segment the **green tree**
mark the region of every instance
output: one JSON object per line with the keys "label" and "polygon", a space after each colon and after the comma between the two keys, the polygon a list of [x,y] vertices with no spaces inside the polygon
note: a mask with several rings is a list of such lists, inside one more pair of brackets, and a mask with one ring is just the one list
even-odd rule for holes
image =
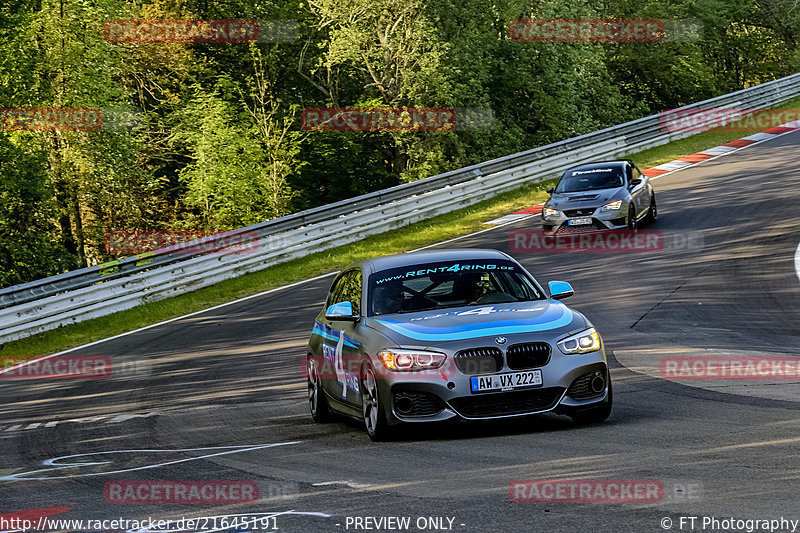
{"label": "green tree", "polygon": [[0,220],[0,287],[22,283],[62,272],[74,267],[77,260],[57,241],[54,223],[55,205],[52,199],[52,190],[46,180],[46,155],[29,143],[30,134],[10,134],[0,133]]}

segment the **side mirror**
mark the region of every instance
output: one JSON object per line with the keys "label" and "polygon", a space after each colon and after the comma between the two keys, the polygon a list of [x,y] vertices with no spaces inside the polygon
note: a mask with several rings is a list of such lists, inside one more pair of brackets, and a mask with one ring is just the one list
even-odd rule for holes
{"label": "side mirror", "polygon": [[351,302],[340,302],[332,305],[327,308],[325,316],[327,320],[334,321],[338,320],[341,321],[354,321],[358,319],[358,317],[354,316]]}
{"label": "side mirror", "polygon": [[633,188],[641,184],[643,180],[639,179],[631,179],[629,182],[629,187],[632,188]]}
{"label": "side mirror", "polygon": [[548,187],[547,189],[546,187],[546,192],[551,195],[553,194],[554,190],[554,188],[552,187]]}
{"label": "side mirror", "polygon": [[573,295],[574,291],[572,287],[569,283],[562,281],[550,281],[548,285],[551,295],[551,299],[560,300],[568,297]]}

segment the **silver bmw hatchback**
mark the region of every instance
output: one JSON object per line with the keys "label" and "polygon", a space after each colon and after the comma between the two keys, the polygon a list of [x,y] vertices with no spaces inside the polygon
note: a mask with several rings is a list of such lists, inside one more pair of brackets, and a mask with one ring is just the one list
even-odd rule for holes
{"label": "silver bmw hatchback", "polygon": [[386,439],[400,425],[442,421],[501,419],[547,412],[566,414],[579,422],[600,422],[609,416],[612,404],[612,389],[602,337],[585,316],[560,302],[574,293],[568,282],[550,281],[547,292],[516,260],[497,250],[463,249],[431,251],[393,255],[357,262],[344,269],[334,280],[326,302],[316,319],[308,345],[305,367],[311,415],[316,422],[326,422],[334,412],[362,420],[372,440]]}
{"label": "silver bmw hatchback", "polygon": [[542,220],[545,231],[627,229],[636,230],[641,224],[653,222],[657,219],[657,208],[655,194],[649,178],[645,175],[629,160],[589,163],[565,171],[555,188],[547,188],[551,196],[543,205]]}

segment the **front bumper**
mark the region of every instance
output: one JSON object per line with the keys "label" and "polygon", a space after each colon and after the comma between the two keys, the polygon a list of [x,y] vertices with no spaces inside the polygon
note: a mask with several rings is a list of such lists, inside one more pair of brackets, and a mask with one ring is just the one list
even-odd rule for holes
{"label": "front bumper", "polygon": [[[599,230],[610,230],[627,228],[627,204],[623,204],[620,209],[611,211],[605,211],[600,207],[593,209],[583,209],[584,212],[589,211],[589,214],[577,216],[566,216],[563,211],[556,215],[552,215],[546,218],[544,212],[542,214],[542,222],[545,227],[553,230],[551,231],[576,231]],[[587,218],[591,220],[591,224],[570,225],[569,220],[579,218]]]}
{"label": "front bumper", "polygon": [[[470,379],[472,375],[459,372],[451,356],[442,369],[434,371],[403,373],[383,377],[379,389],[389,424],[435,422],[457,419],[468,420],[486,420],[510,418],[550,412],[566,413],[604,402],[608,396],[609,376],[603,345],[600,350],[587,354],[566,356],[555,346],[547,365],[533,368],[542,370],[542,385],[534,388],[492,392],[472,393]],[[592,389],[591,379],[600,376],[604,385],[600,391]],[[497,374],[521,371],[509,369],[505,363]],[[594,384],[596,389],[599,382],[595,380]]]}

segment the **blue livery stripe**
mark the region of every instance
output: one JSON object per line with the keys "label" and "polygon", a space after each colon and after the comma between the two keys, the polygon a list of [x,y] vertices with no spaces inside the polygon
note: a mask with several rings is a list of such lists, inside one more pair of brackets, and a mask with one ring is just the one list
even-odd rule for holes
{"label": "blue livery stripe", "polygon": [[487,336],[546,331],[566,326],[573,321],[573,312],[564,306],[553,306],[543,315],[534,318],[463,324],[447,327],[437,327],[427,326],[421,323],[401,323],[380,319],[376,319],[383,325],[409,338],[425,341],[440,341],[463,340]]}

